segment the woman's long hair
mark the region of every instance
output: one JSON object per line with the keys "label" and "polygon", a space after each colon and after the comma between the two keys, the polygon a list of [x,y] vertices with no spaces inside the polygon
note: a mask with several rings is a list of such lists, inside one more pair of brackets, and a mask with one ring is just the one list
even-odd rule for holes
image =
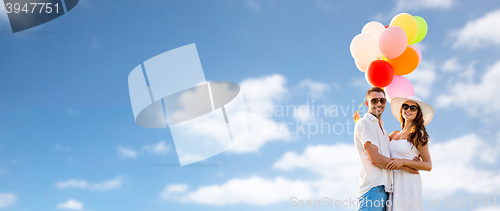
{"label": "woman's long hair", "polygon": [[[418,146],[424,146],[428,143],[429,139],[429,136],[425,129],[423,115],[420,107],[417,102],[418,111],[417,109],[417,114],[414,120],[413,121],[413,125],[408,136],[408,142],[409,142],[418,149]],[[401,107],[400,111],[400,115],[401,119],[400,121],[402,129],[404,129],[405,125],[405,120],[403,117],[403,110]]]}

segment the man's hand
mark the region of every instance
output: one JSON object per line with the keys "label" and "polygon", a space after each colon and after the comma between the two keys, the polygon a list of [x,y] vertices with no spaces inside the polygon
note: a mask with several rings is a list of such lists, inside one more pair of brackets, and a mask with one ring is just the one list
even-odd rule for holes
{"label": "man's hand", "polygon": [[[402,166],[401,168],[397,168],[393,170],[404,170],[412,174],[419,174],[419,170],[406,166]],[[419,157],[414,157],[413,161],[414,160],[417,161],[421,161],[421,158]],[[398,158],[391,158],[393,157],[389,158],[392,160],[396,160]]]}
{"label": "man's hand", "polygon": [[359,114],[359,111],[356,111],[353,117],[354,121],[355,122],[356,122],[361,118]]}
{"label": "man's hand", "polygon": [[388,170],[392,170],[399,169],[404,166],[404,160],[402,159],[394,159],[390,158],[393,160],[389,162],[386,167]]}
{"label": "man's hand", "polygon": [[404,166],[399,170],[404,170],[412,174],[419,174],[419,170],[417,170],[413,168],[405,166]]}
{"label": "man's hand", "polygon": [[422,161],[420,155],[418,156],[413,158],[414,161]]}

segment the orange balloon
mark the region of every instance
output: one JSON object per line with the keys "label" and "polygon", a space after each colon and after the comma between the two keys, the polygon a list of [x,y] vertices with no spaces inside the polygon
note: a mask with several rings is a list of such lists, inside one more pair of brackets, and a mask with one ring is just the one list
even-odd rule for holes
{"label": "orange balloon", "polygon": [[406,47],[405,51],[399,56],[395,58],[391,59],[388,59],[388,61],[391,65],[393,68],[395,76],[396,75],[400,75],[400,76],[408,74],[414,71],[417,67],[419,63],[419,56],[417,52],[412,48],[410,47]]}

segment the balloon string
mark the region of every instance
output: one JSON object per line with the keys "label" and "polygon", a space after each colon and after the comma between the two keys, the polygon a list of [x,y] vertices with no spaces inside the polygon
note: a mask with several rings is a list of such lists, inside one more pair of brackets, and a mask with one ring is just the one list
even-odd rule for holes
{"label": "balloon string", "polygon": [[367,98],[366,96],[363,101],[359,107],[358,108],[357,112],[359,112],[360,109],[366,100]]}
{"label": "balloon string", "polygon": [[[359,106],[357,111],[356,112],[359,116],[359,111],[362,106],[367,98],[366,96],[363,101],[360,106]],[[356,119],[355,117],[354,121],[356,122],[360,119]]]}

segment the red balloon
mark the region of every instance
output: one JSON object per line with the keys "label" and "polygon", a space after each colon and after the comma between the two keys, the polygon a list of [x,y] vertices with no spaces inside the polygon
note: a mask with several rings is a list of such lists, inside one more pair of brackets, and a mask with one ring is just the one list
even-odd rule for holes
{"label": "red balloon", "polygon": [[389,85],[392,81],[394,77],[394,72],[393,68],[389,62],[382,60],[375,60],[370,64],[365,73],[365,77],[368,83],[373,86],[380,87],[385,87]]}

